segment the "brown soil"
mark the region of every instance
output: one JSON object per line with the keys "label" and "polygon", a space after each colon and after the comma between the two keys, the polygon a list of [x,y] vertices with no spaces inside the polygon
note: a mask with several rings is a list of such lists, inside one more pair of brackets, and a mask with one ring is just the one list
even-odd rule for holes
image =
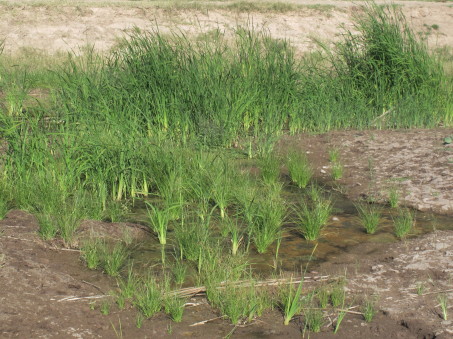
{"label": "brown soil", "polygon": [[[38,225],[34,217],[22,211],[11,211],[0,225],[0,338],[116,338],[115,330],[125,338],[195,337],[216,338],[227,336],[234,328],[225,320],[219,319],[217,314],[202,297],[194,298],[188,306],[182,323],[175,324],[162,314],[145,321],[141,330],[135,327],[136,312],[130,305],[120,312],[114,305],[110,315],[102,316],[98,309],[103,300],[111,300],[108,293],[115,288],[115,281],[98,272],[88,271],[79,260],[79,252],[41,241],[37,234]],[[106,50],[114,44],[118,35],[133,27],[148,28],[159,27],[167,31],[175,27],[191,33],[207,32],[215,28],[228,29],[253,18],[254,25],[267,27],[274,37],[289,37],[301,53],[313,47],[310,37],[334,38],[339,32],[339,24],[350,24],[350,16],[357,8],[348,2],[294,1],[303,4],[334,4],[331,10],[304,8],[292,13],[237,13],[219,9],[191,11],[158,9],[145,2],[116,3],[109,5],[93,1],[61,6],[50,1],[44,6],[31,1],[7,1],[0,4],[0,38],[5,37],[5,52],[14,54],[24,48],[35,48],[52,53],[64,50],[74,50],[88,43],[100,50]],[[453,323],[442,319],[437,295],[444,290],[453,301],[453,232],[439,231],[416,239],[394,244],[365,243],[351,248],[318,267],[316,271],[333,277],[346,274],[350,306],[360,305],[364,296],[375,297],[379,311],[372,323],[365,323],[361,315],[349,313],[335,336],[332,331],[332,314],[319,334],[310,333],[310,338],[453,338]],[[328,149],[338,148],[345,166],[345,176],[336,187],[352,198],[371,197],[383,202],[387,199],[388,188],[394,185],[400,190],[403,203],[422,210],[453,214],[453,148],[442,144],[442,137],[453,134],[451,129],[387,131],[347,131],[282,138],[280,148],[298,147],[307,153],[314,164],[318,178],[329,181]],[[439,29],[428,36],[430,43],[440,46],[453,46],[453,7],[449,3],[405,2],[403,8],[415,30],[426,32],[426,26],[439,25]],[[276,309],[249,324],[236,328],[232,337],[247,338],[301,338],[301,325],[297,318],[288,326],[283,326],[281,314]],[[96,224],[88,220],[82,229],[87,234],[92,227],[120,236],[127,232],[134,238],[144,237],[147,233],[129,224]],[[204,325],[190,326],[195,323],[215,317]],[[422,296],[416,293],[421,283],[425,288]],[[89,310],[92,301],[97,301],[97,310]]]}
{"label": "brown soil", "polygon": [[[347,285],[349,292],[359,297],[376,298],[378,307],[382,316],[391,319],[408,331],[407,333],[401,328],[393,332],[394,328],[381,327],[379,319],[368,327],[375,329],[381,337],[402,338],[453,338],[453,321],[441,319],[441,312],[438,300],[438,294],[448,292],[450,300],[453,294],[452,278],[453,274],[453,233],[449,231],[438,231],[413,240],[392,245],[372,244],[368,243],[356,246],[346,253],[332,259],[320,268],[328,272],[347,273],[348,281]],[[418,291],[418,286],[423,286],[423,291]]]}
{"label": "brown soil", "polygon": [[[141,330],[135,327],[136,311],[129,305],[122,312],[113,304],[109,315],[100,315],[99,306],[105,300],[114,303],[108,292],[115,290],[115,281],[101,273],[87,270],[80,261],[78,251],[64,249],[41,241],[37,235],[38,224],[32,215],[20,211],[11,211],[0,224],[2,232],[0,247],[0,287],[3,292],[0,298],[0,338],[115,338],[115,331],[121,331],[124,338],[148,338],[175,337],[219,338],[226,336],[234,327],[225,320],[220,319],[215,311],[209,307],[203,297],[192,298],[181,323],[173,323],[162,314],[145,321]],[[346,275],[349,306],[361,305],[365,296],[377,299],[376,309],[380,311],[371,323],[365,323],[359,314],[347,314],[336,336],[331,323],[336,314],[330,314],[321,333],[310,333],[310,338],[353,338],[357,337],[388,338],[451,338],[453,334],[453,323],[442,319],[437,296],[444,291],[452,298],[453,259],[453,232],[438,231],[431,234],[395,245],[368,243],[353,247],[318,267],[317,271],[333,278]],[[281,313],[275,310],[249,324],[235,328],[234,338],[301,338],[302,325],[297,318],[288,326],[283,326]],[[416,294],[417,288],[421,283],[424,287],[423,295]],[[191,325],[210,319],[214,320],[197,326]],[[90,310],[90,303],[96,302],[96,310]],[[319,274],[311,271],[308,276]],[[351,310],[360,312],[360,307]]]}
{"label": "brown soil", "polygon": [[324,181],[329,181],[331,176],[331,165],[328,160],[329,151],[337,149],[345,169],[343,178],[332,185],[340,184],[342,192],[352,199],[364,198],[373,199],[378,202],[383,203],[387,202],[390,189],[395,188],[398,192],[402,203],[418,210],[453,215],[453,144],[444,145],[443,140],[446,136],[453,135],[453,129],[441,128],[435,129],[346,131],[331,132],[318,135],[302,135],[294,137],[283,137],[280,142],[280,147],[285,151],[293,147],[298,147],[305,151],[310,160],[314,164],[316,175]]}

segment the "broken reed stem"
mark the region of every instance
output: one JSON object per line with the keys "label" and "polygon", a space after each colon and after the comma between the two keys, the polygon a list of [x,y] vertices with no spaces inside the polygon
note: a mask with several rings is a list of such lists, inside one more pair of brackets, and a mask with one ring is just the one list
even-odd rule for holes
{"label": "broken reed stem", "polygon": [[[284,284],[299,284],[302,280],[306,283],[322,281],[325,281],[329,279],[329,276],[317,276],[313,277],[298,278],[293,280],[287,278],[275,279],[271,279],[260,281],[255,282],[252,280],[247,280],[239,281],[232,283],[223,282],[216,288],[224,288],[226,284],[232,285],[236,287],[249,287],[253,285],[255,287],[261,287],[274,286]],[[206,288],[204,285],[199,287],[190,287],[177,290],[169,292],[169,294],[179,297],[192,297],[206,292]]]}
{"label": "broken reed stem", "polygon": [[192,327],[205,324],[212,321],[224,318],[226,316],[220,316],[218,317],[212,318],[207,320],[201,321],[190,325],[188,326]]}
{"label": "broken reed stem", "polygon": [[57,302],[68,301],[86,300],[89,299],[99,299],[107,297],[112,297],[108,295],[96,295],[94,296],[87,296],[83,297],[71,296],[65,297],[61,299],[57,300],[53,298],[49,299],[52,300],[56,300]]}

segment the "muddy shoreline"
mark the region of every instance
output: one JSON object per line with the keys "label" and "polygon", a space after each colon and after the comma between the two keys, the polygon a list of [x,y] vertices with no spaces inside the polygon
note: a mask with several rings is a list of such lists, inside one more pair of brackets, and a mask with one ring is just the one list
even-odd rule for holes
{"label": "muddy shoreline", "polygon": [[[281,313],[276,309],[245,325],[235,328],[226,320],[221,319],[215,310],[210,307],[204,297],[190,298],[182,323],[174,323],[162,313],[145,321],[141,330],[135,327],[136,312],[130,304],[122,312],[113,305],[110,315],[102,315],[99,310],[101,301],[111,298],[109,292],[115,289],[115,281],[100,272],[87,270],[80,260],[78,251],[69,250],[41,241],[37,234],[38,225],[34,217],[27,213],[13,210],[0,224],[3,233],[0,239],[1,263],[0,289],[7,292],[0,295],[0,337],[5,338],[25,337],[44,338],[112,338],[120,326],[124,338],[179,338],[183,337],[206,338],[222,338],[234,329],[234,338],[300,338],[303,328],[297,317],[288,326],[284,326]],[[452,298],[453,252],[453,231],[437,231],[417,238],[393,244],[365,243],[350,247],[346,252],[334,256],[314,270],[309,270],[307,277],[325,275],[331,279],[346,278],[346,286],[348,305],[351,309],[338,333],[333,335],[333,325],[326,319],[321,333],[310,333],[310,338],[346,338],[367,336],[373,338],[385,337],[390,338],[450,338],[453,334],[453,323],[442,319],[437,297],[442,292]],[[371,323],[366,323],[361,315],[353,313],[365,298],[372,298],[376,303],[377,314]],[[423,293],[417,293],[419,286],[423,286]],[[317,287],[307,283],[307,289]],[[208,320],[203,324],[193,325]],[[97,303],[93,310],[91,305]]]}

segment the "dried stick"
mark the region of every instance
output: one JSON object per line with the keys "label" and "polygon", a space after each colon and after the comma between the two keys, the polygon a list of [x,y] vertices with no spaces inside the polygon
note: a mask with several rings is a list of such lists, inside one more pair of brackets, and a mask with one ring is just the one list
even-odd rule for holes
{"label": "dried stick", "polygon": [[224,316],[220,316],[218,317],[217,317],[206,320],[199,322],[189,325],[191,327],[192,327],[205,324],[212,321],[224,318]]}
{"label": "dried stick", "polygon": [[[68,301],[72,301],[88,299],[98,299],[106,297],[111,297],[107,295],[97,295],[95,296],[89,296],[83,297],[71,296],[65,297],[61,299],[57,300],[57,302]],[[50,300],[54,300],[56,299],[52,299]]]}

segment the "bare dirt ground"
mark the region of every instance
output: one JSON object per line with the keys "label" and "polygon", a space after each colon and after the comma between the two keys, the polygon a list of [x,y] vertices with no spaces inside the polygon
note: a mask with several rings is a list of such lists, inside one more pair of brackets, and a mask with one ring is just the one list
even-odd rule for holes
{"label": "bare dirt ground", "polygon": [[303,148],[316,168],[316,174],[325,181],[331,176],[330,165],[328,161],[328,151],[334,149],[338,150],[345,168],[344,176],[339,182],[342,187],[342,192],[355,201],[360,198],[371,198],[381,203],[387,203],[390,189],[396,189],[404,205],[423,211],[453,215],[453,144],[444,145],[443,140],[446,136],[453,135],[453,129],[445,128],[438,129],[341,131],[317,135],[301,135],[294,137],[285,137],[281,139],[280,146],[283,150],[293,147]]}
{"label": "bare dirt ground", "polygon": [[[394,320],[404,328],[409,329],[409,338],[453,338],[453,322],[449,320],[442,320],[438,297],[442,293],[447,293],[451,299],[453,288],[452,282],[453,266],[453,232],[438,231],[407,242],[385,246],[374,244],[363,244],[355,247],[345,254],[331,260],[321,267],[327,271],[348,272],[348,289],[356,295],[376,296],[382,315]],[[397,332],[390,332],[384,327],[379,334],[383,338],[398,338],[405,337],[406,333],[401,329]],[[375,327],[379,333],[379,319]]]}
{"label": "bare dirt ground", "polygon": [[[217,338],[227,336],[234,328],[207,305],[202,296],[191,301],[194,305],[187,308],[182,324],[173,323],[162,314],[145,321],[141,330],[135,327],[136,313],[130,305],[120,312],[114,305],[109,316],[102,316],[99,311],[99,305],[115,287],[115,281],[98,272],[89,271],[83,267],[77,251],[64,249],[59,245],[42,242],[37,235],[38,226],[35,218],[25,212],[11,211],[0,225],[0,338],[113,338],[118,337],[131,338],[180,338],[184,337]],[[168,8],[163,5],[159,9],[154,2],[113,2],[82,1],[74,3],[23,1],[0,1],[0,39],[5,39],[5,53],[16,54],[33,48],[48,53],[75,50],[88,44],[94,45],[96,49],[106,51],[114,45],[118,37],[136,26],[142,29],[181,30],[194,35],[216,29],[228,30],[240,24],[249,24],[269,30],[273,37],[289,38],[301,53],[313,49],[312,36],[333,40],[340,33],[339,25],[351,25],[350,17],[357,9],[357,4],[340,1],[305,1],[293,1],[303,5],[326,5],[333,6],[302,7],[290,12],[240,12],[223,9],[229,2],[200,3],[199,9]],[[373,323],[365,323],[360,315],[351,313],[347,315],[338,333],[334,336],[331,321],[327,317],[321,334],[310,333],[310,338],[453,338],[453,324],[451,320],[442,320],[438,298],[439,293],[446,293],[452,305],[453,299],[453,232],[438,231],[418,238],[395,244],[366,243],[350,248],[315,269],[319,272],[332,276],[346,274],[350,305],[359,304],[363,296],[375,296],[379,311]],[[382,202],[387,200],[388,188],[395,186],[400,192],[403,203],[418,209],[453,215],[453,147],[442,145],[442,138],[453,133],[452,129],[398,131],[344,131],[318,135],[304,135],[282,138],[279,148],[297,147],[307,152],[315,167],[317,176],[328,181],[330,170],[327,155],[329,149],[337,148],[345,165],[345,177],[339,181],[342,190],[351,198],[372,197]],[[416,31],[425,34],[432,47],[453,47],[453,6],[451,2],[409,2],[402,2],[404,12]],[[298,319],[283,327],[281,314],[275,310],[248,325],[236,328],[232,337],[245,338],[301,338],[301,325]],[[97,299],[97,310],[90,310],[89,303]],[[195,323],[215,317],[204,325],[190,326]],[[425,287],[420,296],[416,288],[421,286]],[[102,224],[104,228],[119,226]],[[433,25],[438,25],[438,29],[429,29]],[[453,317],[450,306],[449,317]]]}

